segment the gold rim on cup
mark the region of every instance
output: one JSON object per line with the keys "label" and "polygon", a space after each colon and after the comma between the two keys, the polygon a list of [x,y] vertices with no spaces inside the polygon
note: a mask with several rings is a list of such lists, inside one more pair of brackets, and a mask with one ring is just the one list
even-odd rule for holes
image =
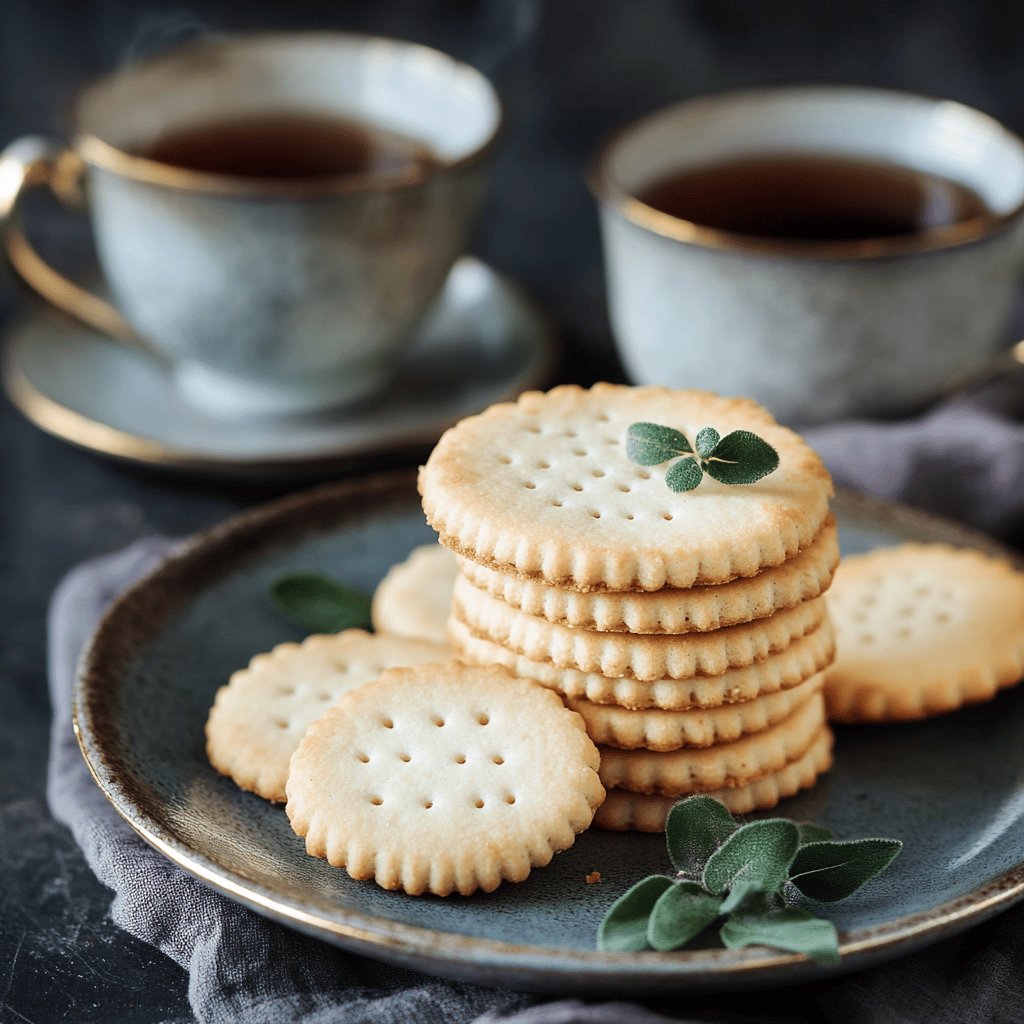
{"label": "gold rim on cup", "polygon": [[85,87],[73,101],[75,130],[70,147],[85,164],[132,180],[174,189],[224,196],[237,196],[246,198],[315,197],[382,192],[419,187],[437,176],[475,166],[491,155],[504,131],[507,113],[500,97],[487,77],[471,65],[434,48],[422,44],[368,34],[326,31],[322,32],[255,32],[231,37],[230,42],[206,39],[184,44],[140,63],[136,68],[157,64],[166,59],[225,45],[233,47],[250,42],[294,42],[308,40],[372,43],[376,48],[392,51],[415,52],[419,57],[476,79],[491,91],[497,108],[497,118],[492,132],[478,147],[464,156],[425,170],[354,174],[291,180],[240,177],[179,167],[131,153],[103,140],[95,134],[78,130],[82,104],[89,92],[107,85],[118,73],[106,76]]}
{"label": "gold rim on cup", "polygon": [[635,131],[661,117],[680,110],[713,110],[716,106],[772,95],[838,95],[917,100],[942,106],[980,122],[1024,150],[1024,139],[991,116],[959,102],[898,90],[853,86],[808,85],[726,92],[687,100],[654,111],[619,128],[600,146],[587,171],[586,182],[595,199],[630,222],[653,233],[678,242],[738,254],[836,260],[862,260],[936,252],[974,243],[1008,229],[1024,212],[1024,198],[1007,213],[987,215],[912,235],[841,241],[824,241],[759,237],[713,228],[667,213],[644,202],[613,178],[608,167],[612,153]]}

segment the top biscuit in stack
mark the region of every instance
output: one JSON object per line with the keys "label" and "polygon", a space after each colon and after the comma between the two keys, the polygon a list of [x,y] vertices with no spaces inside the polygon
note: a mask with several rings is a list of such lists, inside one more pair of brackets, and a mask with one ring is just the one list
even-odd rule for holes
{"label": "top biscuit in stack", "polygon": [[[709,392],[598,384],[589,389],[570,386],[523,394],[517,402],[496,405],[446,431],[420,473],[419,487],[427,517],[443,544],[471,561],[501,573],[577,591],[646,591],[724,583],[783,563],[812,542],[828,519],[832,482],[819,457],[795,433],[777,424],[767,411],[750,400],[722,398]],[[661,473],[631,463],[625,452],[627,429],[637,420],[667,424],[691,437],[710,424],[723,435],[737,428],[756,433],[776,449],[781,460],[774,474],[752,486],[727,486],[708,479],[696,491],[681,495],[669,491]]]}

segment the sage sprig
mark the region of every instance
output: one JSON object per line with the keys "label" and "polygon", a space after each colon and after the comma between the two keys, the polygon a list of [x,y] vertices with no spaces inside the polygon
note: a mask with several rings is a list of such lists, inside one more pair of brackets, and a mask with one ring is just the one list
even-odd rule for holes
{"label": "sage sprig", "polygon": [[665,831],[669,857],[676,871],[673,876],[653,875],[639,881],[614,903],[607,912],[598,932],[598,948],[619,952],[646,950],[670,951],[680,949],[717,924],[719,940],[727,947],[762,945],[805,954],[823,965],[839,961],[838,938],[834,924],[791,902],[802,897],[824,903],[844,899],[887,868],[903,847],[899,840],[877,838],[837,841],[826,827],[775,817],[745,824],[736,821],[723,804],[709,796],[693,796],[674,805],[667,818]]}
{"label": "sage sprig", "polygon": [[721,483],[732,485],[751,484],[772,473],[779,465],[779,455],[771,445],[750,431],[736,429],[722,438],[715,428],[707,426],[697,432],[693,447],[682,432],[673,428],[652,423],[639,422],[631,425],[627,430],[626,453],[631,462],[643,466],[656,466],[675,459],[666,472],[666,482],[672,491],[681,492],[692,490],[700,484],[705,473]]}
{"label": "sage sprig", "polygon": [[272,603],[281,615],[293,624],[312,633],[335,633],[348,628],[369,628],[371,624],[371,601],[367,595],[321,573],[310,571],[294,571],[279,576],[270,585],[268,595]]}

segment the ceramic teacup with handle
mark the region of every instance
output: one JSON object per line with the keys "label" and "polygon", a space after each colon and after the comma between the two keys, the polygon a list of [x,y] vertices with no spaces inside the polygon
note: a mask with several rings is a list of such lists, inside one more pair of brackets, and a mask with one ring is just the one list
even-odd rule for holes
{"label": "ceramic teacup with handle", "polygon": [[[77,101],[70,146],[36,136],[16,140],[0,155],[0,212],[6,228],[6,248],[17,272],[50,302],[102,331],[167,360],[184,396],[205,410],[226,415],[308,412],[367,397],[384,385],[415,326],[437,296],[466,239],[480,204],[502,116],[501,103],[489,82],[473,68],[428,47],[381,38],[335,33],[284,33],[218,38],[192,43],[110,76],[85,89]],[[154,140],[204,126],[295,114],[316,118],[336,118],[417,141],[433,154],[430,165],[302,178],[267,178],[175,165],[147,155]],[[67,280],[43,262],[18,226],[17,206],[24,190],[46,184],[61,198],[87,206],[112,303]]]}
{"label": "ceramic teacup with handle", "polygon": [[[1006,339],[1005,330],[1020,281],[1024,243],[1024,142],[990,117],[954,102],[858,87],[795,87],[729,94],[684,102],[633,123],[611,139],[592,168],[591,185],[599,201],[611,319],[619,353],[634,382],[699,387],[757,398],[783,420],[808,424],[859,415],[889,415],[912,411],[938,396],[950,379],[985,362]],[[989,214],[938,230],[843,242],[757,237],[721,230],[656,209],[641,198],[652,183],[680,171],[779,154],[823,154],[911,169],[965,185],[982,200]]]}

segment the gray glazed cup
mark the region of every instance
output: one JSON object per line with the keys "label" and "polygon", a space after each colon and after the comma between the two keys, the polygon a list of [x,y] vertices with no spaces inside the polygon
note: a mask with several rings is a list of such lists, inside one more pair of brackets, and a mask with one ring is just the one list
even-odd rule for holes
{"label": "gray glazed cup", "polygon": [[[658,112],[627,127],[607,144],[592,169],[591,184],[599,202],[610,312],[619,352],[631,379],[638,383],[702,388],[754,397],[787,422],[814,423],[861,415],[892,415],[917,409],[938,396],[951,378],[984,363],[1001,344],[1019,283],[1024,245],[1024,142],[989,117],[956,103],[878,90],[847,87],[802,87],[753,91],[694,100]],[[850,242],[803,242],[752,238],[711,229],[660,212],[635,198],[648,185],[675,170],[744,156],[800,152],[846,154],[919,168],[969,185],[983,197],[994,216],[919,235]]]}
{"label": "gray glazed cup", "polygon": [[[0,157],[0,216],[5,220],[7,252],[20,275],[47,299],[93,326],[169,361],[182,395],[207,411],[226,415],[305,412],[367,397],[386,383],[397,353],[437,296],[466,239],[480,205],[503,112],[488,80],[468,66],[426,47],[386,39],[334,33],[252,35],[190,44],[92,85],[78,98],[72,146],[32,137],[13,142]],[[427,142],[442,164],[429,170],[287,182],[235,177],[183,169],[132,155],[164,133],[215,121],[296,112],[355,119]],[[81,182],[113,306],[61,277],[42,262],[15,223],[18,197],[29,186],[47,184],[63,199],[78,199]]]}

